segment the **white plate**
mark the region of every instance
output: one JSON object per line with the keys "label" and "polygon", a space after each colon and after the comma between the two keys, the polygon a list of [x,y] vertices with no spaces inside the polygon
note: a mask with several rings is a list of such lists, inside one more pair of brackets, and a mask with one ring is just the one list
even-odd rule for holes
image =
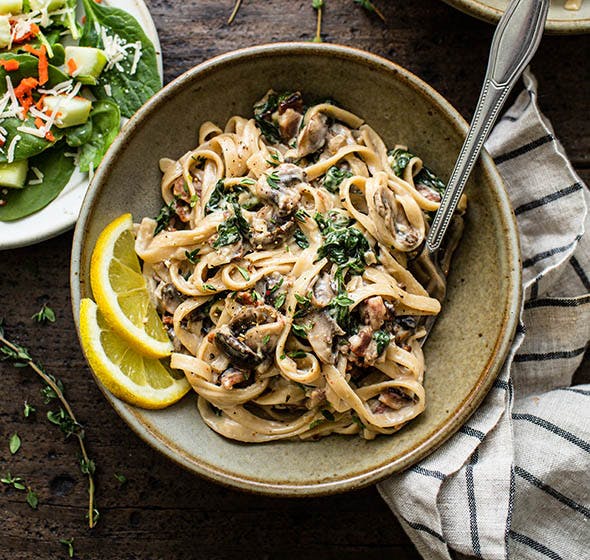
{"label": "white plate", "polygon": [[[557,34],[573,34],[590,33],[590,0],[583,0],[580,10],[574,11],[564,9],[564,0],[552,0],[551,3],[546,24],[546,31]],[[508,4],[508,0],[443,0],[447,3],[450,4],[464,12],[487,21],[496,22],[500,17]]]}
{"label": "white plate", "polygon": [[[58,235],[74,226],[77,219],[82,202],[89,185],[88,175],[75,169],[70,180],[66,186],[56,198],[44,208],[34,214],[12,222],[0,222],[0,250],[15,248],[34,244]],[[135,17],[154,46],[156,53],[159,75],[163,77],[161,49],[156,29],[148,9],[142,0],[110,0],[108,4],[126,11]]]}

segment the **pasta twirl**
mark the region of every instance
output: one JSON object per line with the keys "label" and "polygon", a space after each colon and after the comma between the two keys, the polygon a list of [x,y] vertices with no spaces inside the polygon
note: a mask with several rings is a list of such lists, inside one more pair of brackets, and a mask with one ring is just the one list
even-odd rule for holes
{"label": "pasta twirl", "polygon": [[149,288],[175,346],[170,365],[183,371],[198,395],[198,408],[206,424],[225,437],[247,442],[261,442],[289,438],[313,438],[334,433],[359,434],[366,439],[395,432],[425,409],[424,360],[420,343],[423,318],[438,314],[445,279],[420,251],[433,213],[439,206],[444,184],[402,145],[389,151],[377,133],[357,116],[327,101],[306,108],[299,92],[280,94],[270,91],[254,106],[254,118],[231,117],[223,130],[209,121],[200,127],[198,146],[177,160],[162,160],[162,196],[166,204],[157,220],[146,218],[137,226],[136,247]]}

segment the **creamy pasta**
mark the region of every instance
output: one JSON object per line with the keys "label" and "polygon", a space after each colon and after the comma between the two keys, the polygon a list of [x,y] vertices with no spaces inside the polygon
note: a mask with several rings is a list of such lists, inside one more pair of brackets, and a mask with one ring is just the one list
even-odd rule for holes
{"label": "creamy pasta", "polygon": [[[223,129],[208,121],[199,128],[199,146],[177,160],[161,159],[162,193],[165,205],[157,219],[145,218],[136,227],[136,249],[153,299],[175,345],[170,366],[183,371],[198,395],[198,408],[206,425],[224,436],[248,443],[290,438],[314,438],[334,433],[358,434],[367,439],[397,431],[425,409],[424,360],[421,345],[424,318],[438,314],[446,278],[421,250],[431,217],[439,205],[444,184],[402,145],[389,151],[380,136],[359,117],[327,101],[305,107],[300,93],[277,94],[271,90],[254,106],[254,118],[231,117]],[[461,217],[455,216],[456,227],[442,264],[445,269],[460,234]]]}

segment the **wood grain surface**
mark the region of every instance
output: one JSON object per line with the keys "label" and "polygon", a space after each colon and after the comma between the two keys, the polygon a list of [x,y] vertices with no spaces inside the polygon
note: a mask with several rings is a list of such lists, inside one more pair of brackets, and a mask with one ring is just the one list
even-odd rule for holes
{"label": "wood grain surface", "polygon": [[[20,493],[3,486],[0,490],[0,560],[67,558],[67,550],[58,540],[74,538],[76,557],[86,559],[218,559],[227,558],[415,559],[417,552],[374,488],[322,499],[271,499],[240,493],[203,480],[180,469],[147,446],[118,418],[97,389],[80,351],[71,313],[68,282],[71,232],[35,246],[0,253],[0,316],[5,318],[8,335],[30,349],[49,371],[63,380],[69,400],[85,427],[90,454],[97,462],[97,505],[101,515],[97,528],[89,530],[84,519],[88,489],[78,467],[79,455],[75,441],[64,441],[58,429],[45,420],[47,409],[38,393],[41,386],[31,371],[0,363],[0,471],[24,477],[39,495],[39,509],[31,510]],[[431,84],[454,104],[465,117],[470,119],[483,78],[493,27],[458,12],[438,0],[414,2],[374,0],[386,16],[386,24],[348,0],[326,0],[323,40],[367,49],[401,64]],[[195,64],[233,49],[266,42],[312,39],[315,23],[311,0],[245,0],[233,26],[225,24],[234,0],[147,0],[162,43],[166,83]],[[590,178],[590,154],[588,37],[545,37],[532,66],[539,81],[540,102],[579,173],[587,182]],[[47,301],[57,314],[55,325],[39,326],[29,318]],[[18,431],[23,446],[14,457],[8,451],[8,437]],[[36,418],[25,419],[22,412],[25,399],[37,407]],[[129,482],[121,489],[114,473],[124,474]]]}

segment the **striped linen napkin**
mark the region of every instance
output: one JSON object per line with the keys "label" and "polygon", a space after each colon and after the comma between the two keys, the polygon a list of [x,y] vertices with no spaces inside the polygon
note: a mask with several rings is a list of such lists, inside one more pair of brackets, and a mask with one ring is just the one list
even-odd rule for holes
{"label": "striped linen napkin", "polygon": [[381,483],[378,489],[422,555],[428,560],[455,558],[453,550],[470,557],[489,559],[581,559],[590,557],[590,384],[572,386],[572,377],[581,362],[590,338],[590,236],[583,237],[585,226],[590,229],[590,192],[573,170],[550,124],[537,107],[537,82],[527,70],[524,76],[525,89],[495,128],[485,146],[494,159],[505,182],[519,225],[523,262],[523,285],[525,301],[514,343],[499,376],[480,408],[450,440],[418,465]]}

